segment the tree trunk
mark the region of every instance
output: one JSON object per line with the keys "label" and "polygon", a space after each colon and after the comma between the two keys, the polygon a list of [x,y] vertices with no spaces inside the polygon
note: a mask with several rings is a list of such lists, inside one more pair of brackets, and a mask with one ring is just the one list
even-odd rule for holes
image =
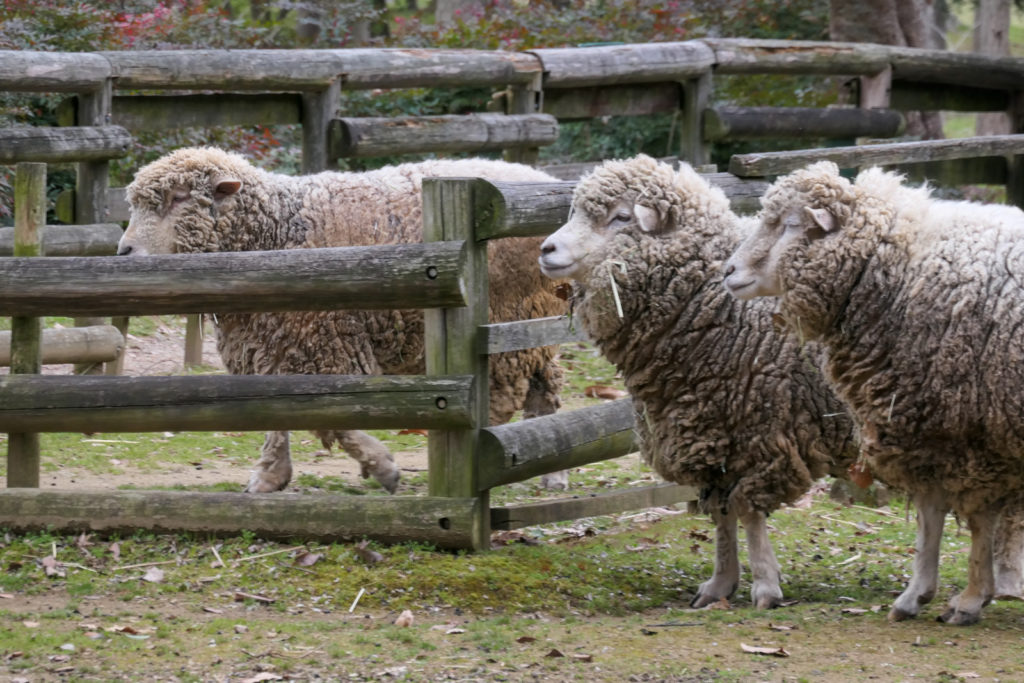
{"label": "tree trunk", "polygon": [[[937,23],[937,16],[941,16],[939,0],[830,0],[830,38],[835,41],[846,42],[867,42],[903,46],[935,49],[944,47],[943,28]],[[943,137],[941,116],[939,112],[907,112],[907,134],[927,139],[939,139]]]}
{"label": "tree trunk", "polygon": [[[985,55],[1003,57],[1010,56],[1009,28],[1011,4],[1010,0],[980,0],[976,6],[973,42],[973,52]],[[999,135],[1011,133],[1011,120],[1008,113],[1000,112],[978,114],[976,124],[976,135]]]}

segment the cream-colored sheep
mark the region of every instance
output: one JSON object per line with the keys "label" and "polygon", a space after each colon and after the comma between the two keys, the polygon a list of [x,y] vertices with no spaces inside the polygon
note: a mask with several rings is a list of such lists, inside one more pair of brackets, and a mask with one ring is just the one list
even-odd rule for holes
{"label": "cream-colored sheep", "polygon": [[743,304],[728,296],[721,284],[723,262],[752,226],[752,221],[735,216],[722,190],[711,186],[685,163],[677,170],[643,155],[630,160],[605,162],[576,186],[570,220],[542,244],[539,263],[548,276],[574,278],[573,316],[610,361],[617,365],[633,398],[643,457],[666,480],[696,487],[716,526],[716,558],[713,576],[700,586],[691,604],[700,608],[732,595],[740,579],[736,521],[745,527],[753,579],[752,603],[761,609],[781,603],[780,571],[768,534],[766,515],[805,494],[815,480],[830,472],[843,476],[857,454],[850,419],[823,383],[815,352],[774,329],[770,304]]}
{"label": "cream-colored sheep", "polygon": [[[184,148],[143,167],[128,188],[132,219],[119,245],[119,254],[126,255],[262,250],[409,243],[422,241],[421,180],[427,176],[475,177],[512,181],[551,181],[556,179],[530,167],[485,159],[437,160],[399,165],[362,173],[329,172],[295,177],[260,170],[239,155],[212,148]],[[392,310],[217,315],[218,348],[231,374],[412,374],[424,372],[423,316],[420,310]],[[537,272],[534,256],[539,239],[502,239],[489,246],[490,318],[496,322],[562,314],[566,304],[553,294],[554,287]],[[505,423],[521,408],[527,417],[555,412],[562,380],[554,346],[491,356],[490,422]],[[337,443],[361,464],[364,478],[372,474],[388,491],[395,491],[400,476],[389,450],[364,431],[317,431],[326,447]],[[292,476],[288,432],[268,432],[259,463],[246,489],[255,492],[281,490]],[[555,473],[544,483],[565,486],[565,473]]]}
{"label": "cream-colored sheep", "polygon": [[889,613],[893,621],[915,616],[937,591],[939,545],[945,513],[951,508],[968,524],[972,539],[968,586],[952,599],[942,621],[967,625],[978,620],[983,606],[999,593],[1021,598],[1021,552],[1024,533],[1017,511],[1024,500],[1024,257],[1024,213],[1014,207],[934,200],[927,188],[904,186],[900,176],[877,169],[864,170],[853,183],[841,176],[835,164],[823,161],[779,179],[764,196],[760,228],[740,246],[727,265],[725,284],[736,297],[778,296],[780,314],[790,329],[802,338],[820,341],[826,352],[827,379],[855,417],[872,470],[889,484],[909,492],[918,510],[918,534],[913,577]]}

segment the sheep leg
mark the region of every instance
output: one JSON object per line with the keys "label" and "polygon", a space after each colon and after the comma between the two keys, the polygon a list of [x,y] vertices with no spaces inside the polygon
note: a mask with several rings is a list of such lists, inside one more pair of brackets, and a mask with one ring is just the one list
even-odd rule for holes
{"label": "sheep leg", "polygon": [[991,602],[995,588],[993,565],[993,544],[998,517],[994,511],[985,511],[968,515],[967,520],[971,535],[971,546],[967,587],[950,601],[948,610],[937,619],[954,625],[968,625],[976,623],[980,618],[982,608]]}
{"label": "sheep leg", "polygon": [[753,579],[751,599],[754,606],[759,609],[767,609],[777,607],[781,602],[783,597],[780,585],[781,571],[770,540],[765,513],[752,511],[740,519],[747,536],[749,560]]}
{"label": "sheep leg", "polygon": [[907,587],[895,601],[888,615],[889,621],[900,621],[914,617],[920,612],[920,606],[932,600],[937,590],[939,553],[944,521],[948,507],[940,490],[929,490],[915,495],[914,500],[917,511],[917,530],[912,577]]}
{"label": "sheep leg", "polygon": [[995,599],[1024,599],[1024,515],[1021,510],[1005,510],[1001,515],[995,538],[993,555],[995,576]]}
{"label": "sheep leg", "polygon": [[261,449],[261,457],[252,473],[244,492],[258,493],[279,491],[284,489],[290,481],[292,474],[290,454],[289,431],[275,431],[266,433],[264,444]]}
{"label": "sheep leg", "polygon": [[[561,384],[561,369],[554,365],[554,374],[543,369],[531,378],[528,391],[525,398],[523,410],[523,419],[528,419],[539,416],[553,414],[557,411],[561,404],[558,394],[558,388]],[[545,473],[541,478],[541,484],[543,488],[550,490],[569,490],[569,470]]]}
{"label": "sheep leg", "polygon": [[318,433],[326,445],[332,440],[336,440],[345,452],[361,464],[361,475],[364,479],[373,476],[388,493],[396,493],[400,478],[400,472],[389,449],[376,438],[364,432],[355,430],[329,432],[330,437],[325,439],[322,433]]}
{"label": "sheep leg", "polygon": [[700,608],[716,603],[722,599],[731,597],[738,587],[740,572],[738,552],[737,515],[733,512],[723,512],[716,505],[710,513],[715,524],[715,535],[716,551],[714,571],[712,577],[701,585],[690,604],[691,607]]}

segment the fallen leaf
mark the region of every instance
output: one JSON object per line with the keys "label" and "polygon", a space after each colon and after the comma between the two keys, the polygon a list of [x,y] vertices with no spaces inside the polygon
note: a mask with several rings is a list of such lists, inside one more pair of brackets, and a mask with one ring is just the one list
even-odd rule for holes
{"label": "fallen leaf", "polygon": [[30,629],[34,628],[38,628],[40,624],[39,622],[29,621],[23,621],[22,623],[25,628],[29,628]]}
{"label": "fallen leaf", "polygon": [[278,680],[283,680],[283,676],[269,672],[261,672],[252,677],[240,680],[240,683],[259,683],[263,681]]}
{"label": "fallen leaf", "polygon": [[157,567],[150,567],[142,577],[142,580],[151,583],[161,583],[165,577],[165,572],[161,569]]}
{"label": "fallen leaf", "polygon": [[540,544],[538,540],[520,530],[503,531],[493,532],[491,538],[491,548],[497,548],[509,545],[513,543],[521,543],[526,545],[535,546]]}
{"label": "fallen leaf", "polygon": [[246,625],[241,624],[237,624],[233,627],[236,634],[242,634],[247,633],[249,629]]}
{"label": "fallen leaf", "polygon": [[628,396],[628,392],[612,387],[597,385],[592,385],[584,388],[584,395],[589,398],[616,399],[622,398]]}
{"label": "fallen leaf", "polygon": [[394,625],[400,627],[407,627],[411,626],[414,620],[414,614],[409,610],[405,610],[394,620]]}
{"label": "fallen leaf", "polygon": [[296,555],[294,562],[296,566],[307,567],[312,566],[322,559],[324,555],[317,553],[313,553],[303,550]]}
{"label": "fallen leaf", "polygon": [[368,548],[368,541],[364,540],[353,547],[353,551],[367,564],[375,564],[383,561],[384,559],[383,555],[378,552]]}
{"label": "fallen leaf", "polygon": [[67,574],[61,565],[53,555],[42,558],[41,562],[46,576],[64,577]]}
{"label": "fallen leaf", "polygon": [[741,648],[743,652],[781,657],[789,657],[790,653],[781,647],[763,647],[751,646],[741,643]]}
{"label": "fallen leaf", "polygon": [[547,658],[557,658],[564,657],[564,654],[556,648],[552,648],[545,656]]}
{"label": "fallen leaf", "polygon": [[849,608],[843,608],[840,613],[858,615],[867,613],[869,610],[861,608]]}
{"label": "fallen leaf", "polygon": [[424,429],[403,429],[398,432],[398,435],[413,435],[428,436],[428,430]]}
{"label": "fallen leaf", "polygon": [[978,673],[974,672],[966,671],[968,672],[958,672],[953,674],[955,677],[965,679],[971,679],[982,678]]}
{"label": "fallen leaf", "polygon": [[724,597],[715,602],[705,606],[700,609],[706,610],[731,609],[731,605],[726,597]]}
{"label": "fallen leaf", "polygon": [[250,599],[260,603],[269,604],[276,602],[276,599],[261,595],[247,593],[239,591],[234,592],[234,600],[237,602],[241,602]]}
{"label": "fallen leaf", "polygon": [[522,636],[518,638],[517,637],[516,642],[522,644],[535,642],[537,638],[530,636]]}
{"label": "fallen leaf", "polygon": [[873,482],[873,476],[871,470],[866,462],[857,461],[850,465],[847,472],[849,480],[860,488],[865,489],[869,487]]}
{"label": "fallen leaf", "polygon": [[0,593],[0,599],[14,599],[14,594]]}
{"label": "fallen leaf", "polygon": [[89,540],[90,534],[83,533],[76,539],[76,544],[79,549],[84,549],[94,544]]}
{"label": "fallen leaf", "polygon": [[461,628],[449,628],[445,633],[446,635],[457,634],[461,634],[465,633],[465,630]]}
{"label": "fallen leaf", "polygon": [[120,561],[120,546],[118,542],[110,543],[109,550],[115,561]]}
{"label": "fallen leaf", "polygon": [[588,663],[593,661],[593,656],[589,654],[573,654],[572,657],[574,660]]}
{"label": "fallen leaf", "polygon": [[768,628],[775,631],[790,631],[795,630],[796,627],[787,625],[781,625],[773,624],[769,623]]}
{"label": "fallen leaf", "polygon": [[216,608],[203,606],[202,611],[215,614],[223,614],[223,610]]}

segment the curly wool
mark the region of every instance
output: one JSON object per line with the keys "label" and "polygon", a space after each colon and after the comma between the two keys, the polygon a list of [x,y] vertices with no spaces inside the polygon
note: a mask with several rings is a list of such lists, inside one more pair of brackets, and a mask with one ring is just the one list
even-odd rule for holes
{"label": "curly wool", "polygon": [[667,227],[658,234],[646,234],[634,224],[605,242],[602,250],[590,254],[588,276],[577,284],[574,313],[605,356],[620,368],[635,405],[644,459],[666,480],[698,487],[708,505],[728,506],[740,514],[750,510],[768,513],[801,497],[825,473],[843,474],[856,455],[850,420],[824,383],[813,346],[801,347],[786,334],[775,331],[769,302],[738,303],[722,287],[722,265],[751,223],[734,215],[724,194],[685,165],[677,170],[644,156],[626,161],[606,162],[576,186],[573,205],[594,226],[603,225],[618,205],[635,203],[657,209]]}
{"label": "curly wool", "polygon": [[823,342],[828,350],[826,369],[831,383],[856,417],[873,470],[890,484],[912,492],[939,485],[956,511],[964,515],[1021,497],[1024,481],[1024,342],[1020,332],[1024,316],[1024,213],[1014,207],[936,200],[926,188],[905,187],[900,176],[873,168],[860,174],[854,183],[842,178],[833,164],[819,164],[779,180],[765,196],[763,218],[766,226],[797,206],[825,208],[838,218],[841,235],[800,242],[780,259],[782,289],[781,311],[790,325]]}
{"label": "curly wool", "polygon": [[[288,176],[258,169],[241,156],[212,148],[192,148],[175,151],[141,169],[127,191],[142,230],[147,212],[156,217],[167,213],[169,201],[188,191],[174,218],[176,252],[241,251],[422,242],[421,181],[427,176],[480,177],[504,180],[554,181],[551,176],[526,166],[482,159],[436,160],[398,165],[361,173],[326,172],[308,176]],[[424,372],[423,315],[417,310],[218,315],[219,349],[230,372],[240,374],[322,373],[327,374],[403,374]],[[498,322],[562,314],[567,306],[554,293],[555,285],[539,274],[535,260],[539,238],[499,239],[489,246],[490,320]],[[524,404],[531,382],[543,388],[543,404],[557,406],[562,377],[554,346],[491,356],[490,420],[495,423],[507,422]],[[216,184],[224,178],[241,181],[239,192],[214,203]]]}

